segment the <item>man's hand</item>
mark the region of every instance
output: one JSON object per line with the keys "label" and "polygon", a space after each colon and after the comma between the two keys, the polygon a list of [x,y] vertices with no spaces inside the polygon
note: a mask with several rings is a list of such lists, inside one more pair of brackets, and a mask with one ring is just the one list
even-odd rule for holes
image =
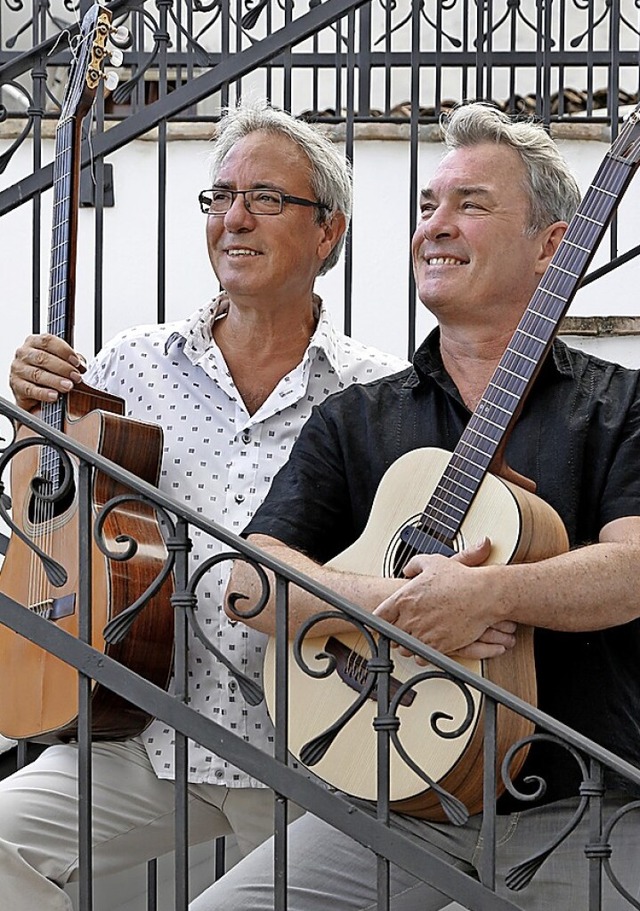
{"label": "man's hand", "polygon": [[76,384],[80,383],[85,368],[82,357],[63,340],[51,334],[46,333],[38,335],[30,335],[16,352],[10,368],[9,382],[17,405],[27,410],[31,410],[41,403],[57,401],[60,394],[68,393]]}
{"label": "man's hand", "polygon": [[[480,566],[488,559],[491,549],[491,542],[486,538],[478,544],[451,557],[417,555],[410,560],[404,572],[409,582],[381,603],[374,613],[425,643],[452,657],[461,658],[481,659],[499,656],[515,645],[516,623],[501,618],[491,596],[490,587],[482,574],[472,572],[474,567]],[[407,658],[413,654],[400,646],[399,653]],[[417,658],[418,664],[425,664],[424,660]]]}

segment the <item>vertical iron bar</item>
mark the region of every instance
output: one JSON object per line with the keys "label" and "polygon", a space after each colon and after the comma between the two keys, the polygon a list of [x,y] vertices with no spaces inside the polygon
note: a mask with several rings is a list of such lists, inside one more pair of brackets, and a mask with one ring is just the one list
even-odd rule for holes
{"label": "vertical iron bar", "polygon": [[602,846],[603,817],[603,798],[604,792],[603,769],[595,759],[590,759],[590,779],[588,785],[589,813],[589,846],[590,850],[586,851],[589,866],[588,879],[588,911],[600,911],[602,904],[602,890],[603,878],[602,873],[603,853],[600,849]]}
{"label": "vertical iron bar", "polygon": [[[175,589],[171,599],[174,606],[175,638],[174,681],[174,691],[176,699],[186,704],[188,700],[188,669],[187,665],[188,643],[188,633],[187,618],[184,606],[189,599],[187,594],[188,584],[188,552],[190,548],[187,523],[179,518],[176,525],[175,574]],[[188,856],[188,742],[185,735],[175,730],[175,901],[176,911],[186,911],[188,905],[189,883]]]}
{"label": "vertical iron bar", "polygon": [[[354,45],[355,41],[355,14],[352,10],[346,17],[347,22],[346,89],[345,142],[345,154],[348,161],[353,163],[354,147],[354,115],[355,93],[355,75],[356,61]],[[345,264],[344,271],[344,333],[351,336],[352,328],[353,256],[353,242],[354,220],[352,216],[349,234],[349,241],[345,248],[344,257]]]}
{"label": "vertical iron bar", "polygon": [[[411,104],[410,127],[409,214],[408,250],[411,251],[411,239],[417,220],[419,126],[420,47],[420,5],[415,2],[412,6],[411,27]],[[407,331],[408,335],[407,356],[411,358],[416,346],[416,288],[410,251],[408,261],[408,318]]]}
{"label": "vertical iron bar", "polygon": [[[390,808],[390,729],[383,723],[376,731],[377,761],[377,819],[386,826],[389,826]],[[389,638],[381,636],[378,641],[378,655],[380,661],[387,664],[390,669],[377,673],[377,705],[378,719],[389,719],[390,683],[390,671],[391,663]],[[382,856],[377,855],[377,875],[378,911],[390,911],[390,862]]]}
{"label": "vertical iron bar", "polygon": [[[92,806],[91,701],[92,679],[79,672],[78,677],[78,829],[79,840],[79,903],[82,911],[92,911],[93,905],[92,870]],[[93,574],[92,555],[92,512],[91,508],[92,484],[92,469],[87,463],[80,461],[78,471],[78,552],[79,582],[78,599],[80,640],[90,644],[92,640],[92,578]]]}
{"label": "vertical iron bar", "polygon": [[[157,310],[158,322],[163,323],[166,318],[166,254],[167,250],[166,225],[166,197],[167,161],[167,123],[164,118],[158,125],[158,213],[157,236]],[[167,26],[168,22],[168,8],[171,4],[171,0],[156,0],[159,11],[159,28],[156,36],[158,43],[158,100],[163,99],[167,93],[167,48],[169,37]]]}
{"label": "vertical iron bar", "polygon": [[[40,332],[41,322],[41,265],[42,225],[42,196],[40,192],[33,197],[32,210],[32,261],[31,265],[32,285],[32,326],[35,333]],[[42,167],[42,122],[44,115],[46,68],[43,58],[39,58],[37,64],[32,71],[33,99],[33,107],[29,112],[33,117],[33,126],[32,157],[34,174]],[[33,41],[35,46],[40,40],[39,23],[34,11]]]}
{"label": "vertical iron bar", "polygon": [[[289,682],[289,603],[288,582],[277,574],[275,580],[276,607],[275,628],[276,643],[275,704],[275,733],[274,756],[279,763],[286,765],[288,760]],[[275,829],[274,852],[274,911],[287,911],[287,843],[286,820],[287,804],[277,794],[274,817]]]}
{"label": "vertical iron bar", "polygon": [[[91,175],[95,182],[94,187],[95,218],[94,223],[95,252],[94,259],[94,347],[96,352],[102,347],[103,339],[103,289],[104,267],[104,196],[105,166],[104,157],[100,156],[92,164]],[[95,116],[96,132],[104,132],[104,93],[99,92],[94,108]],[[87,132],[91,132],[92,118],[87,117]]]}
{"label": "vertical iron bar", "polygon": [[483,721],[484,727],[483,758],[483,803],[482,840],[483,848],[480,873],[480,880],[488,889],[495,890],[495,872],[496,830],[497,760],[496,744],[497,730],[497,708],[495,700],[485,696]]}
{"label": "vertical iron bar", "polygon": [[146,873],[147,893],[147,911],[157,911],[158,891],[158,883],[157,879],[158,865],[157,859],[154,858],[147,863]]}
{"label": "vertical iron bar", "polygon": [[[608,70],[608,77],[609,89],[607,101],[611,126],[611,142],[615,140],[618,134],[619,110],[619,52],[620,30],[620,0],[611,0],[611,5],[609,11],[609,20],[610,24],[609,35],[610,60]],[[610,235],[610,259],[614,259],[618,254],[618,214],[617,209],[610,223],[609,231]]]}

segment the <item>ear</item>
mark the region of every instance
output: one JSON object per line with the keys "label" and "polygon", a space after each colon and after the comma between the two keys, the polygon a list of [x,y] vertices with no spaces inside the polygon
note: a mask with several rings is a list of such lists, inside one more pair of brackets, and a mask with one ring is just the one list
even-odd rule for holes
{"label": "ear", "polygon": [[551,225],[542,231],[540,235],[540,246],[538,260],[536,266],[536,274],[540,275],[544,274],[564,235],[568,226],[567,222],[556,222]]}
{"label": "ear", "polygon": [[340,212],[336,212],[326,222],[319,226],[322,233],[317,250],[318,257],[323,262],[327,259],[331,252],[345,232],[346,228],[346,220],[344,214]]}

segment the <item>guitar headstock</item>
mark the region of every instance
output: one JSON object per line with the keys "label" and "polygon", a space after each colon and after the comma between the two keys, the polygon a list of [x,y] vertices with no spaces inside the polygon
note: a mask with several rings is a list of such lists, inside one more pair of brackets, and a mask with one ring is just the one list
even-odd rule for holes
{"label": "guitar headstock", "polygon": [[625,120],[624,124],[619,135],[611,146],[610,155],[619,158],[623,158],[632,163],[638,164],[640,161],[640,104],[638,104]]}
{"label": "guitar headstock", "polygon": [[60,119],[60,123],[73,118],[83,118],[90,108],[103,75],[105,61],[110,58],[106,48],[106,43],[111,31],[111,12],[96,2],[88,11],[83,18],[78,36],[72,47],[73,61],[63,102]]}

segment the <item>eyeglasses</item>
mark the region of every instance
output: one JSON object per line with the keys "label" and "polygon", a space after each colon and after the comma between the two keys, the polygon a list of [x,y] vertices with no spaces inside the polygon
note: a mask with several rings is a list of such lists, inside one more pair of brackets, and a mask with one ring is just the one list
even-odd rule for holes
{"label": "eyeglasses", "polygon": [[235,199],[239,195],[244,196],[244,205],[249,212],[255,215],[279,215],[283,210],[284,203],[317,208],[323,210],[330,210],[326,204],[282,193],[281,191],[269,189],[235,190],[213,188],[215,189],[201,191],[198,197],[201,210],[205,215],[212,216],[224,215],[229,211]]}

